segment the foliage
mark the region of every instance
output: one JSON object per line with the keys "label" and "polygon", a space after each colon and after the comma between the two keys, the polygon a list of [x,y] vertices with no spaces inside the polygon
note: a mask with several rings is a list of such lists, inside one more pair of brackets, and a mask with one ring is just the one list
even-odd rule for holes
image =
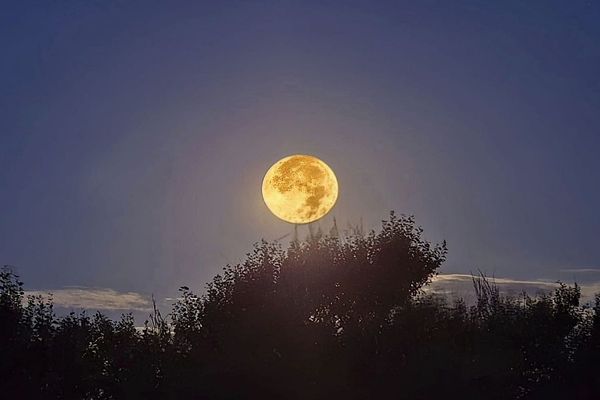
{"label": "foliage", "polygon": [[303,242],[294,240],[286,251],[275,243],[259,242],[243,263],[228,266],[210,282],[204,295],[194,294],[187,286],[180,289],[181,297],[165,319],[156,307],[143,328],[137,330],[130,314],[115,322],[98,313],[91,316],[85,313],[56,317],[51,300],[25,296],[22,283],[8,267],[0,271],[0,385],[4,398],[45,399],[225,399],[254,398],[319,399],[329,397],[352,399],[388,397],[403,399],[458,398],[515,399],[600,398],[600,388],[594,369],[600,361],[600,295],[593,307],[579,304],[580,287],[561,285],[550,295],[514,298],[502,296],[492,282],[482,275],[473,278],[477,302],[469,307],[462,299],[451,304],[443,298],[427,294],[422,290],[443,263],[446,253],[445,243],[435,246],[424,240],[412,217],[392,215],[379,232],[361,233],[342,239],[336,233],[326,237],[319,232]]}

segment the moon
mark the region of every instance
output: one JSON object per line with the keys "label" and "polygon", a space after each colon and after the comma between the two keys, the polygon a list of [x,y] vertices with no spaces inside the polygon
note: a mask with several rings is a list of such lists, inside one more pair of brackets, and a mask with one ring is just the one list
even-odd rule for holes
{"label": "moon", "polygon": [[285,157],[273,164],[265,174],[262,184],[262,193],[264,201],[271,212],[276,216],[284,221],[296,224],[305,224],[318,220],[328,213],[335,204],[338,196],[338,181],[332,169],[323,161],[313,156],[297,154]]}

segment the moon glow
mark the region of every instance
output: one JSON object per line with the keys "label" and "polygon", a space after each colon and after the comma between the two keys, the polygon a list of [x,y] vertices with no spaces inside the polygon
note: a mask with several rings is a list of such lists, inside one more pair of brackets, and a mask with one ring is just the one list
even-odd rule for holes
{"label": "moon glow", "polygon": [[262,192],[264,201],[271,212],[279,218],[290,223],[301,224],[313,222],[321,218],[331,210],[338,198],[338,184],[336,176],[330,167],[320,159],[309,155],[293,155],[283,158],[272,165],[265,175],[262,184]]}

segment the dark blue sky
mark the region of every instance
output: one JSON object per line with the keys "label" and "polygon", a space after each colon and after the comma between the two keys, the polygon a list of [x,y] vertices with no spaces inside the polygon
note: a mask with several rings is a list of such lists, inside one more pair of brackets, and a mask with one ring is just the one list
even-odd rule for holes
{"label": "dark blue sky", "polygon": [[28,287],[47,289],[78,285],[172,296],[180,285],[200,288],[226,263],[239,261],[255,240],[278,238],[292,229],[269,213],[260,196],[261,176],[275,160],[292,153],[311,153],[328,162],[338,175],[341,191],[334,213],[341,225],[363,219],[367,228],[376,228],[390,210],[415,215],[430,240],[447,239],[450,253],[444,272],[467,272],[477,268],[501,276],[523,279],[570,279],[575,275],[560,270],[600,268],[600,3],[588,1],[490,2],[352,2],[348,1],[182,2],[119,1],[3,2],[0,8],[0,263],[15,265]]}

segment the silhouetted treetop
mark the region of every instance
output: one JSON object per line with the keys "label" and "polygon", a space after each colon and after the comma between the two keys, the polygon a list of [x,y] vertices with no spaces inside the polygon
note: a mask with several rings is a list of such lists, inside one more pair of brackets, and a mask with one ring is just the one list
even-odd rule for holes
{"label": "silhouetted treetop", "polygon": [[100,313],[89,315],[85,312],[56,317],[51,299],[26,295],[17,276],[8,268],[0,270],[0,397],[26,399],[229,399],[252,398],[275,399],[366,399],[370,398],[425,399],[600,399],[600,382],[596,373],[600,360],[600,295],[592,307],[580,304],[581,288],[560,284],[553,293],[532,297],[525,294],[518,298],[502,295],[492,281],[483,276],[473,277],[476,300],[471,306],[460,300],[450,304],[443,297],[421,290],[436,273],[446,258],[446,242],[434,246],[425,240],[413,217],[391,215],[378,230],[364,234],[362,228],[342,237],[335,228],[328,237],[320,229],[304,241],[293,240],[286,250],[279,243],[258,242],[242,263],[228,266],[208,284],[204,294],[196,294],[187,286],[181,286],[179,299],[164,317],[156,306],[142,328],[136,328],[131,314],[113,322]]}

